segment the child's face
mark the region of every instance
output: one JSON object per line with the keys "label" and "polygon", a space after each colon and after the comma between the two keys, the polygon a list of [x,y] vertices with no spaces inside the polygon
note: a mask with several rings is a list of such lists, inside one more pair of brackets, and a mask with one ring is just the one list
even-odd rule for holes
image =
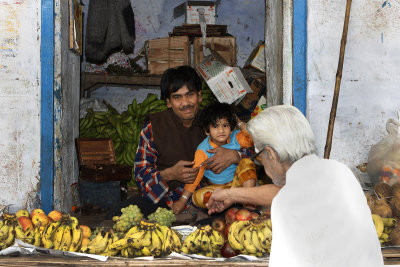
{"label": "child's face", "polygon": [[210,129],[208,134],[206,135],[210,135],[210,140],[219,146],[226,144],[231,132],[230,124],[226,118],[222,118],[217,121],[216,124],[211,124],[209,128]]}

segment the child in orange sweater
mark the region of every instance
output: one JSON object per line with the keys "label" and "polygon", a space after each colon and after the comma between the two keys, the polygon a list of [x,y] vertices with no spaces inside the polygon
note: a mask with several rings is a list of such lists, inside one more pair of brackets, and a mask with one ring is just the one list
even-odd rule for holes
{"label": "child in orange sweater", "polygon": [[[238,119],[230,105],[221,103],[215,103],[206,107],[201,114],[201,121],[208,136],[198,147],[195,153],[194,164],[193,168],[200,167],[199,172],[193,184],[185,184],[184,191],[180,199],[173,203],[172,209],[176,215],[182,212],[185,207],[187,202],[205,175],[207,179],[208,184],[214,184],[224,186],[230,185],[234,186],[253,187],[256,182],[256,176],[246,175],[244,179],[240,179],[237,181],[233,181],[238,164],[233,164],[218,174],[200,165],[213,154],[206,151],[218,147],[222,147],[239,151],[243,148],[248,148],[253,146],[253,142],[251,137],[246,130],[246,124]],[[241,130],[235,130],[236,126]]]}

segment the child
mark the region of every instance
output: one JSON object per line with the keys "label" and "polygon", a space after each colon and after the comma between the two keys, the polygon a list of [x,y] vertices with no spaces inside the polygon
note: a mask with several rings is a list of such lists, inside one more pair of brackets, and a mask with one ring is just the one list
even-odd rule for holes
{"label": "child", "polygon": [[[193,184],[186,184],[182,195],[178,201],[174,202],[172,209],[175,214],[179,214],[185,207],[187,202],[205,175],[209,185],[236,186],[251,187],[255,185],[256,181],[255,170],[253,175],[246,175],[244,179],[239,178],[233,182],[237,166],[237,164],[230,165],[218,175],[211,170],[207,170],[200,164],[213,155],[206,150],[221,147],[239,151],[243,148],[248,148],[253,146],[253,142],[246,130],[246,124],[240,120],[237,124],[238,119],[230,105],[221,103],[214,103],[206,107],[201,114],[201,121],[208,137],[201,142],[195,153],[194,164],[193,168],[200,167],[199,172]],[[237,125],[240,130],[234,130]]]}

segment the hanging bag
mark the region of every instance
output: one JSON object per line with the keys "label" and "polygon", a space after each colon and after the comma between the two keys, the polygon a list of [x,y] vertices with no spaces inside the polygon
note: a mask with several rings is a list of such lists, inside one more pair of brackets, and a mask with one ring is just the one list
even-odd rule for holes
{"label": "hanging bag", "polygon": [[[384,182],[390,185],[400,182],[400,123],[393,119],[389,119],[386,123],[386,129],[388,133],[383,139],[372,147],[369,153],[368,158],[367,171],[372,180],[375,184],[380,182]],[[400,109],[399,111],[399,117],[400,115]]]}

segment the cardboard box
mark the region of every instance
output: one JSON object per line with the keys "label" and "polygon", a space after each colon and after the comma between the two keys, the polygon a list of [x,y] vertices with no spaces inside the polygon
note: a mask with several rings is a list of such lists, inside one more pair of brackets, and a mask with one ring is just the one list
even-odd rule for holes
{"label": "cardboard box", "polygon": [[207,24],[216,24],[216,7],[215,2],[211,1],[187,1],[185,4],[185,23],[188,24],[200,24],[198,9],[203,7],[204,11],[204,15],[206,23]]}
{"label": "cardboard box", "polygon": [[196,66],[196,69],[200,75],[204,78],[206,82],[220,103],[237,104],[247,93],[251,93],[252,91],[239,68],[237,67],[232,67],[228,66],[224,60],[219,54],[212,50],[211,51],[211,56],[208,57],[202,62]]}
{"label": "cardboard box", "polygon": [[[236,59],[237,61],[236,54],[237,49],[236,42],[236,38],[233,36],[226,36],[222,37],[206,37],[206,47],[207,47],[217,52],[225,61],[229,66],[236,66]],[[196,66],[201,62],[204,61],[203,48],[203,38],[195,38],[193,44],[193,65]]]}
{"label": "cardboard box", "polygon": [[241,100],[237,106],[237,113],[240,119],[244,121],[248,121],[251,117],[251,115],[254,111],[260,99],[264,97],[265,99],[266,91],[266,78],[264,73],[259,72],[255,73],[245,69],[242,71],[249,85],[253,92],[254,93],[249,93],[245,95],[245,97]]}
{"label": "cardboard box", "polygon": [[266,72],[265,53],[265,43],[261,41],[260,41],[250,55],[248,59],[244,65],[245,68],[247,68],[251,67],[256,69],[265,73]]}
{"label": "cardboard box", "polygon": [[146,46],[146,53],[147,67],[150,74],[161,74],[169,68],[173,68],[178,66],[187,65],[191,65],[190,58],[191,60],[190,49],[190,44],[188,36],[176,36],[172,37],[168,37],[148,40]]}

